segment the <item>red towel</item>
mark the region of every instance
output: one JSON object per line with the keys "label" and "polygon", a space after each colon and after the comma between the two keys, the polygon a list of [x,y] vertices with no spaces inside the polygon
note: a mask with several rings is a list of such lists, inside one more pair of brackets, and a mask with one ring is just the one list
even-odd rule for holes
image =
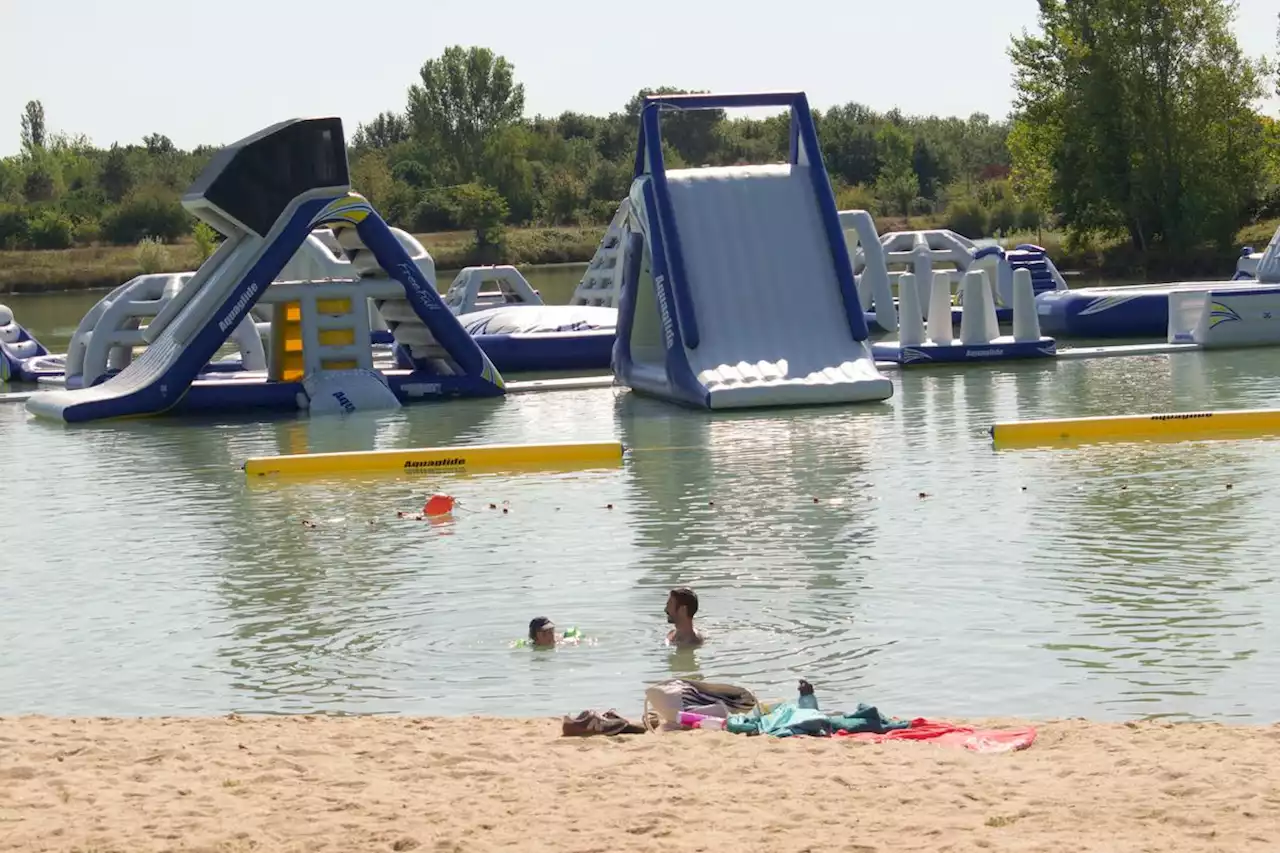
{"label": "red towel", "polygon": [[1033,727],[1001,730],[984,730],[919,718],[912,720],[910,727],[879,734],[866,732],[854,733],[837,732],[835,736],[876,743],[903,740],[928,741],[945,745],[962,747],[978,753],[999,753],[1025,749],[1031,746],[1037,734]]}

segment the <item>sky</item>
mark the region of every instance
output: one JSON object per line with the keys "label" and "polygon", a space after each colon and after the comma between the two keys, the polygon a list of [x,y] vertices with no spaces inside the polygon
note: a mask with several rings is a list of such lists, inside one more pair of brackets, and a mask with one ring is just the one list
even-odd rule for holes
{"label": "sky", "polygon": [[[85,134],[96,144],[139,143],[144,135],[163,132],[181,148],[228,143],[281,120],[301,116],[340,115],[350,139],[358,124],[385,110],[400,110],[422,63],[452,44],[487,46],[510,60],[526,90],[526,114],[556,115],[567,110],[596,114],[615,112],[640,88],[666,86],[717,91],[803,90],[817,109],[855,100],[881,111],[897,107],[909,114],[1006,116],[1012,101],[1009,37],[1035,25],[1036,0],[983,0],[966,4],[937,0],[882,3],[869,0],[802,0],[781,7],[765,0],[741,0],[733,6],[685,0],[645,0],[631,15],[602,0],[221,0],[215,3],[154,0],[43,2],[0,0],[0,156],[18,153],[21,110],[28,100],[42,100],[49,130]],[[1273,0],[1239,0],[1236,30],[1244,51],[1256,56],[1275,54],[1277,10]],[[1280,111],[1273,98],[1263,108],[1271,115]]]}

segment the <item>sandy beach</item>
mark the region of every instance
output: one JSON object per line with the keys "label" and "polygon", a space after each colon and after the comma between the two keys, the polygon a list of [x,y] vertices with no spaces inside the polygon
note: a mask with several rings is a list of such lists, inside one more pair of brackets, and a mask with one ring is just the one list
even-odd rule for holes
{"label": "sandy beach", "polygon": [[457,719],[388,717],[230,717],[185,719],[0,718],[0,851],[139,853],[143,851],[478,851],[516,849],[573,853],[629,851],[1057,851],[1231,851],[1280,849],[1280,728],[1150,723],[1105,725],[1076,721],[1037,723],[1040,738],[1026,752],[986,755],[925,743],[870,744],[819,738],[775,739],[699,731],[617,737],[562,738],[557,720]]}

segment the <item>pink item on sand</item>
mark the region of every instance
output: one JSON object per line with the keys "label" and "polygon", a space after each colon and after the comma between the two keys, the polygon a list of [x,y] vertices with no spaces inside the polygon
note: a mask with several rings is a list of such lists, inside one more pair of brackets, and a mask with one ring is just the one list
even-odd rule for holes
{"label": "pink item on sand", "polygon": [[678,717],[678,721],[680,725],[689,728],[716,729],[724,730],[726,723],[726,719],[722,718],[693,713],[685,711],[680,711]]}
{"label": "pink item on sand", "polygon": [[1021,750],[1030,747],[1037,737],[1036,728],[1030,727],[1002,730],[984,730],[921,718],[912,720],[910,728],[890,731],[880,734],[866,732],[858,733],[837,732],[836,736],[857,740],[879,743],[904,740],[925,741],[961,748],[980,753],[997,753]]}

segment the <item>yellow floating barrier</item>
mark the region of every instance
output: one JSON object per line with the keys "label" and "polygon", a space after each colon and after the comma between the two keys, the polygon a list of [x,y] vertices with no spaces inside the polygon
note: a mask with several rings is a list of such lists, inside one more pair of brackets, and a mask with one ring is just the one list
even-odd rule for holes
{"label": "yellow floating barrier", "polygon": [[1150,414],[1019,421],[994,424],[990,430],[995,446],[1042,446],[1094,442],[1140,440],[1158,440],[1169,441],[1220,438],[1238,438],[1280,433],[1280,410],[1230,410],[1222,411]]}
{"label": "yellow floating barrier", "polygon": [[620,464],[624,448],[619,441],[514,445],[488,445],[303,454],[249,458],[243,467],[247,477],[316,475],[395,472],[407,474],[461,473],[484,470]]}

